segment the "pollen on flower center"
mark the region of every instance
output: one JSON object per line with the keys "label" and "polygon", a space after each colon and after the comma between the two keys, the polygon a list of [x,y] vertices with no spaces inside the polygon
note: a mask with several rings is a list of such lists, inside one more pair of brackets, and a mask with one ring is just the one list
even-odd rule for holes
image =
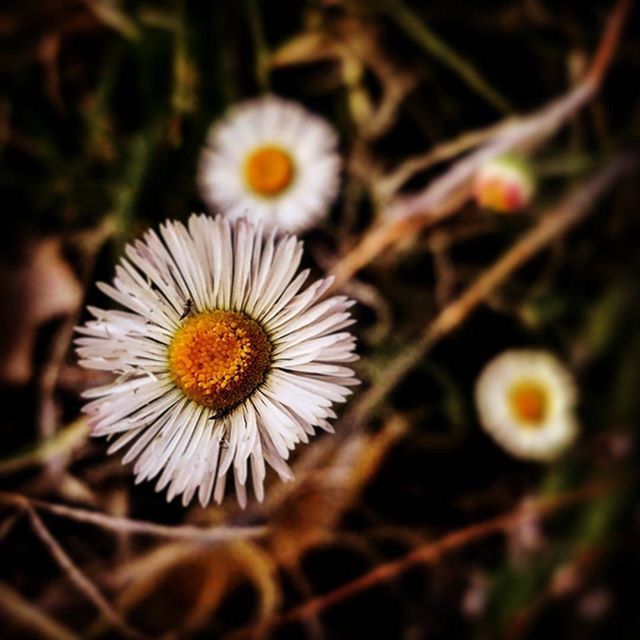
{"label": "pollen on flower center", "polygon": [[515,384],[511,390],[509,399],[512,410],[517,420],[531,427],[539,426],[544,420],[547,413],[548,405],[548,391],[544,386],[536,382],[528,381]]}
{"label": "pollen on flower center", "polygon": [[203,312],[188,318],[175,334],[168,350],[169,370],[175,383],[190,398],[201,405],[218,410],[228,409],[248,397],[263,380],[270,362],[271,344],[262,327],[256,322],[242,313],[221,310]]}
{"label": "pollen on flower center", "polygon": [[253,151],[247,158],[245,169],[247,183],[254,192],[264,196],[274,196],[285,190],[291,183],[294,172],[294,165],[291,157],[286,151],[274,146],[264,146]]}

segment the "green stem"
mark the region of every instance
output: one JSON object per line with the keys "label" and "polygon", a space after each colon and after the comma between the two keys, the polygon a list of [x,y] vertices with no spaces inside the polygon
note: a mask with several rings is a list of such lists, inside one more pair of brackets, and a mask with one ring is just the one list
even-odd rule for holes
{"label": "green stem", "polygon": [[55,435],[20,453],[14,454],[6,458],[0,459],[0,475],[12,473],[34,466],[41,465],[56,456],[71,450],[86,440],[89,433],[89,429],[84,418],[80,418],[59,431]]}
{"label": "green stem", "polygon": [[267,92],[270,90],[269,67],[270,53],[266,41],[263,26],[260,0],[247,0],[247,15],[255,49],[256,65],[256,77],[258,84],[263,92]]}
{"label": "green stem", "polygon": [[473,64],[456,52],[421,21],[419,17],[400,0],[392,0],[388,2],[383,2],[384,11],[409,37],[446,66],[459,75],[468,86],[500,111],[508,114],[512,109],[508,101],[486,81]]}
{"label": "green stem", "polygon": [[132,136],[126,152],[126,157],[123,163],[122,179],[115,189],[111,216],[114,221],[116,231],[121,243],[127,240],[134,219],[135,205],[158,142],[159,134],[159,125],[155,124]]}

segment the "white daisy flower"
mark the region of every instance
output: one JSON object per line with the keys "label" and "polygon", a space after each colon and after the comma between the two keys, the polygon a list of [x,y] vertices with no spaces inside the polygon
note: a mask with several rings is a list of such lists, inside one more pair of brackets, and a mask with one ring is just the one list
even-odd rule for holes
{"label": "white daisy flower", "polygon": [[302,243],[292,236],[263,238],[262,229],[247,222],[192,215],[187,226],[171,220],[126,248],[126,256],[117,267],[113,286],[100,282],[99,288],[127,310],[88,309],[94,318],[79,329],[78,351],[83,367],[115,372],[120,376],[111,384],[88,391],[84,396],[94,399],[85,406],[94,435],[113,438],[109,453],[130,446],[123,462],[135,461],[136,482],[157,478],[156,491],[168,487],[167,500],[181,494],[184,506],[197,494],[202,505],[223,499],[227,474],[232,471],[239,504],[246,505],[246,486],[249,473],[256,497],[262,501],[266,462],[285,480],[292,478],[286,459],[299,441],[307,442],[317,427],[332,432],[333,404],[344,402],[357,380],[347,364],[355,360],[355,337],[343,329],[354,322],[348,310],[354,303],[342,295],[319,301],[330,285],[331,279],[320,280],[300,291],[310,271],[297,272],[302,254]]}
{"label": "white daisy flower", "polygon": [[511,454],[520,458],[547,462],[560,455],[573,443],[578,431],[574,409],[577,394],[571,375],[563,365],[552,355],[544,351],[526,350],[512,350],[503,353],[492,360],[481,373],[476,384],[475,398],[481,424],[493,439]]}
{"label": "white daisy flower", "polygon": [[272,95],[244,102],[232,109],[227,117],[212,127],[200,162],[198,180],[203,199],[212,210],[221,212],[233,219],[247,217],[254,221],[261,221],[266,229],[280,228],[285,231],[297,233],[309,229],[325,216],[336,195],[339,185],[340,157],[336,151],[338,137],[329,123],[296,103]]}

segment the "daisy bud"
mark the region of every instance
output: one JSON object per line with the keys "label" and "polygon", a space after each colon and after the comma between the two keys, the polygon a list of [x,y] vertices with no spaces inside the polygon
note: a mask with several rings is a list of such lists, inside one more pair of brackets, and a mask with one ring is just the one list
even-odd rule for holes
{"label": "daisy bud", "polygon": [[522,158],[510,156],[501,156],[492,159],[483,165],[478,171],[474,179],[473,192],[477,204],[481,207],[501,213],[515,213],[527,207],[532,200],[535,190],[535,182],[532,170],[526,161]]}

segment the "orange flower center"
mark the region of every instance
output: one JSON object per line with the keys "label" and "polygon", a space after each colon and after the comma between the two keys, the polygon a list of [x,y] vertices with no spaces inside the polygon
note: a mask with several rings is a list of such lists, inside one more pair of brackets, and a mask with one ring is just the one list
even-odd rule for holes
{"label": "orange flower center", "polygon": [[539,426],[544,420],[546,416],[548,407],[548,392],[546,388],[537,382],[522,382],[515,384],[510,393],[510,402],[511,408],[516,418],[528,426]]}
{"label": "orange flower center", "polygon": [[285,150],[272,146],[266,146],[254,150],[247,159],[245,168],[247,184],[255,192],[264,196],[275,196],[285,190],[291,183],[294,172],[294,165],[291,157]]}
{"label": "orange flower center", "polygon": [[231,408],[249,396],[264,379],[270,362],[271,344],[262,327],[256,322],[242,313],[221,310],[203,312],[188,318],[175,334],[168,350],[169,370],[176,385],[191,399],[199,404],[219,411]]}
{"label": "orange flower center", "polygon": [[527,192],[527,188],[517,176],[499,175],[493,175],[484,177],[477,182],[475,188],[475,196],[479,205],[483,208],[490,209],[500,213],[513,213],[518,211],[525,207],[529,196]]}

